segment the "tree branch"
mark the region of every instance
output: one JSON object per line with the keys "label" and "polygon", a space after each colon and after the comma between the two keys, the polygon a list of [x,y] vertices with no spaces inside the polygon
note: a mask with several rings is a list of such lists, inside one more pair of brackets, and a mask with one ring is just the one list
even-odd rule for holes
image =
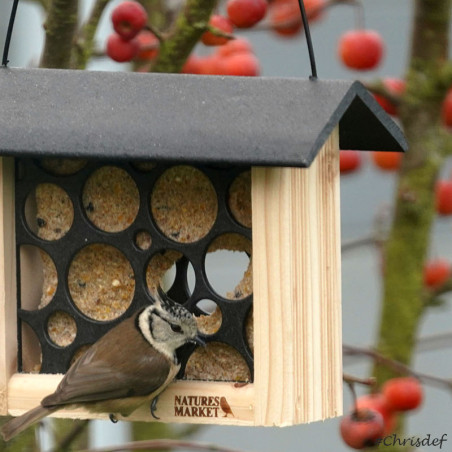
{"label": "tree branch", "polygon": [[53,452],[60,452],[68,450],[68,449],[79,436],[81,434],[84,432],[90,421],[88,420],[83,420],[76,423],[71,430],[70,430],[59,440],[57,445],[53,448]]}
{"label": "tree branch", "polygon": [[[411,362],[419,324],[425,311],[423,268],[429,245],[433,222],[435,217],[433,188],[444,159],[442,139],[438,135],[445,88],[442,81],[448,56],[448,42],[451,8],[451,0],[416,0],[410,64],[406,78],[406,88],[399,110],[399,116],[410,147],[404,158],[398,175],[393,224],[384,250],[385,266],[382,315],[380,319],[378,351],[383,355],[407,365]],[[373,369],[379,385],[394,375],[394,370],[382,365],[377,361]]]}
{"label": "tree branch", "polygon": [[40,66],[48,68],[70,68],[70,63],[72,46],[77,27],[78,15],[78,1],[70,0],[52,0],[49,9],[48,17],[44,26],[46,36],[43,54]]}
{"label": "tree branch", "polygon": [[425,382],[436,386],[445,387],[450,390],[452,390],[452,379],[446,379],[432,375],[415,371],[405,364],[399,361],[389,358],[374,350],[353,346],[343,344],[343,351],[344,355],[360,355],[367,356],[373,359],[376,364],[382,365],[390,369],[398,375],[411,375]]}
{"label": "tree branch", "polygon": [[161,43],[159,55],[152,69],[153,72],[176,73],[181,71],[183,65],[186,60],[206,29],[211,14],[217,3],[217,0],[187,0],[185,6],[180,12],[174,24],[174,27],[170,35]]}
{"label": "tree branch", "polygon": [[110,0],[96,0],[95,4],[94,4],[88,19],[82,27],[75,38],[74,45],[72,49],[71,63],[71,67],[77,69],[85,69],[87,64],[93,53],[94,47],[94,37],[98,27],[100,19],[106,6]]}
{"label": "tree branch", "polygon": [[40,5],[45,10],[43,11],[47,11],[47,10],[49,6],[50,0],[25,0],[32,3],[36,3]]}

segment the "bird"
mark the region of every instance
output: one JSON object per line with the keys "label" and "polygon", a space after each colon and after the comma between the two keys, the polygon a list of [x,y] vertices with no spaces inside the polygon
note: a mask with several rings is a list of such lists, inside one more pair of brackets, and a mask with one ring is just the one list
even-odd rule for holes
{"label": "bird", "polygon": [[125,418],[146,402],[151,402],[151,412],[153,416],[157,397],[175,378],[181,366],[176,355],[176,349],[188,343],[205,344],[199,333],[194,315],[181,305],[173,301],[159,288],[152,294],[153,302],[140,310],[111,329],[90,347],[69,369],[54,392],[42,399],[40,405],[4,424],[0,430],[4,440],[8,441],[31,425],[54,412],[61,409],[82,407],[93,413],[108,413],[112,421],[116,421],[118,414]]}
{"label": "bird", "polygon": [[230,406],[225,397],[221,397],[220,400],[220,407],[224,413],[225,413],[223,417],[227,417],[229,413],[230,414],[234,417],[235,417]]}

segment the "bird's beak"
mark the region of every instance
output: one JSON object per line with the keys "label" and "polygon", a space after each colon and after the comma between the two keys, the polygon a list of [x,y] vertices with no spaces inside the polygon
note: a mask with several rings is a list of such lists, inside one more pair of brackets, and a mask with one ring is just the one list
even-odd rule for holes
{"label": "bird's beak", "polygon": [[196,344],[204,347],[206,346],[206,342],[198,335],[191,341]]}

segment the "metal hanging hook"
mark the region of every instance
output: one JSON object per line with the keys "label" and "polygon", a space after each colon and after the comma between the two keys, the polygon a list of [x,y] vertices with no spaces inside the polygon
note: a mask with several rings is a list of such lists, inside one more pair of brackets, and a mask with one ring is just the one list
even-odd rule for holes
{"label": "metal hanging hook", "polygon": [[309,26],[308,20],[303,0],[298,0],[298,2],[302,18],[308,50],[311,67],[311,74],[310,79],[315,80],[318,78],[314,52],[312,42]]}
{"label": "metal hanging hook", "polygon": [[11,38],[13,30],[16,13],[19,1],[20,0],[14,0],[10,16],[7,32],[4,48],[3,52],[2,63],[3,66],[6,67],[9,61],[8,59],[8,55]]}

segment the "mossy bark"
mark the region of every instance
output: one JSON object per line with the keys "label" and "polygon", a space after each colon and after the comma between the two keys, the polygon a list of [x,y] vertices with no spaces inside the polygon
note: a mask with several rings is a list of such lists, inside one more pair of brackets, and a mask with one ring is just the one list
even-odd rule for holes
{"label": "mossy bark", "polygon": [[[450,24],[451,0],[416,0],[411,42],[411,48],[406,76],[407,86],[399,107],[399,115],[409,146],[398,176],[393,223],[384,251],[384,277],[383,300],[377,349],[384,356],[411,366],[420,323],[426,308],[425,291],[423,281],[423,267],[428,254],[435,214],[435,183],[450,146],[450,137],[441,125],[441,106],[447,90],[452,82],[451,67],[448,61],[448,32]],[[373,370],[378,385],[382,385],[386,380],[399,375],[392,368],[376,363]],[[398,425],[398,433],[403,435],[404,419],[401,415]],[[388,447],[387,452],[402,451],[403,447]]]}
{"label": "mossy bark", "polygon": [[187,0],[184,7],[180,12],[169,34],[161,44],[159,55],[152,69],[153,72],[176,73],[180,72],[184,63],[199,40],[206,28],[211,14],[217,4],[217,0]]}
{"label": "mossy bark", "polygon": [[94,39],[100,20],[105,8],[110,1],[111,0],[96,0],[92,8],[89,18],[73,38],[73,42],[71,48],[70,63],[70,68],[75,69],[85,69],[92,56],[94,48]]}
{"label": "mossy bark", "polygon": [[53,0],[49,7],[47,19],[44,26],[45,32],[45,44],[40,66],[47,68],[70,68],[71,52],[78,23],[78,0]]}
{"label": "mossy bark", "polygon": [[[400,105],[400,118],[410,147],[404,158],[397,185],[395,212],[391,232],[384,251],[385,266],[383,304],[381,317],[378,350],[386,356],[406,364],[411,364],[414,346],[420,320],[424,311],[423,269],[430,241],[432,225],[435,215],[434,185],[445,157],[444,144],[445,135],[441,127],[441,104],[451,80],[448,76],[448,36],[451,8],[451,0],[416,0],[415,5],[415,15],[410,62],[406,78],[407,88]],[[394,376],[393,370],[377,364],[374,373],[379,384]]]}

